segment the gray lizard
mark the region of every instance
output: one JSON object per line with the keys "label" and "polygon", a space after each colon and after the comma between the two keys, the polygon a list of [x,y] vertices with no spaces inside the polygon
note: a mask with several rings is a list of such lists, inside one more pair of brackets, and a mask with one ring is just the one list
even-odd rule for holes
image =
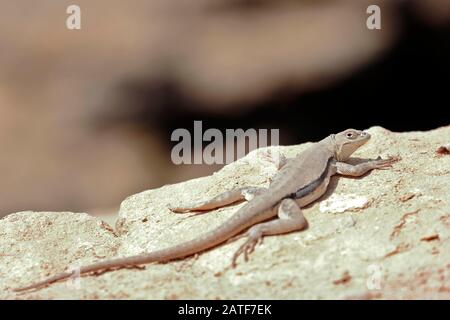
{"label": "gray lizard", "polygon": [[[313,202],[319,198],[326,192],[331,176],[338,174],[348,176],[360,176],[371,170],[389,168],[399,157],[378,158],[354,165],[345,163],[353,153],[370,139],[370,134],[364,131],[349,129],[337,134],[333,134],[318,142],[293,158],[283,161],[280,171],[276,174],[268,188],[247,187],[226,192],[207,201],[183,207],[171,208],[173,212],[186,212],[211,210],[243,200],[250,200],[225,222],[216,228],[192,240],[161,250],[129,257],[112,259],[95,263],[82,267],[78,270],[61,273],[36,283],[13,290],[18,292],[42,287],[57,281],[72,277],[75,273],[82,274],[139,265],[154,262],[164,262],[189,256],[216,246],[224,242],[243,237],[248,238],[234,254],[231,265],[235,266],[237,258],[243,254],[246,261],[257,244],[262,240],[264,236],[281,234],[304,229],[307,223],[302,213],[301,208]],[[277,216],[277,219],[266,221]]]}

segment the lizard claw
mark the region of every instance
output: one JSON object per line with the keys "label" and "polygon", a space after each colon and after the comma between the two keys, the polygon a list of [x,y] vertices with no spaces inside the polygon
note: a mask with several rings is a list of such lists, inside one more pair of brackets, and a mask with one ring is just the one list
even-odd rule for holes
{"label": "lizard claw", "polygon": [[262,232],[258,231],[256,232],[248,232],[242,235],[237,236],[240,238],[245,236],[249,237],[248,238],[239,248],[235,253],[233,256],[232,263],[232,267],[235,268],[236,266],[236,262],[239,256],[242,254],[244,255],[244,259],[246,262],[249,260],[249,256],[254,250],[256,246],[257,245],[262,243],[263,241],[263,236]]}
{"label": "lizard claw", "polygon": [[387,169],[393,166],[391,165],[401,159],[399,156],[388,156],[388,158],[387,159],[383,159],[379,157],[375,160],[375,168],[378,169]]}

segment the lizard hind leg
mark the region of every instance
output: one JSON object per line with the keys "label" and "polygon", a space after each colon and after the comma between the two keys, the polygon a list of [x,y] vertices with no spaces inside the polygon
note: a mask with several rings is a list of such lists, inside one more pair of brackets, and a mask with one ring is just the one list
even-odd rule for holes
{"label": "lizard hind leg", "polygon": [[209,200],[204,201],[200,201],[189,205],[176,207],[170,207],[170,210],[177,213],[183,213],[195,211],[207,211],[219,208],[236,202],[245,200],[248,201],[254,198],[256,195],[261,194],[267,190],[265,188],[249,187],[242,188],[231,190],[218,195],[213,198]]}
{"label": "lizard hind leg", "polygon": [[236,267],[236,262],[239,256],[243,254],[246,262],[248,258],[258,244],[262,243],[264,236],[282,234],[303,229],[307,226],[307,222],[303,215],[301,210],[297,203],[292,199],[283,199],[278,208],[278,219],[257,224],[253,226],[240,236],[233,239],[236,239],[242,237],[247,237],[247,240],[239,248],[235,253],[232,260],[232,267]]}

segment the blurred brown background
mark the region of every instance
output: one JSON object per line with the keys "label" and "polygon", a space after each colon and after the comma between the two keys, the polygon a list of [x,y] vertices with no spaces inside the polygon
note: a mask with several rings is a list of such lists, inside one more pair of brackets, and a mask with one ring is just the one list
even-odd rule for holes
{"label": "blurred brown background", "polygon": [[[378,1],[201,0],[61,1],[0,0],[0,216],[20,210],[85,211],[95,214],[114,213],[125,196],[147,189],[211,173],[219,166],[186,165],[176,166],[170,162],[171,131],[180,127],[192,129],[194,120],[203,120],[204,128],[280,128],[282,144],[300,143],[346,127],[385,126],[393,130],[411,130],[428,129],[449,123],[448,102],[450,0]],[[82,30],[70,31],[65,27],[66,9],[71,4],[80,5],[82,12]],[[382,9],[382,30],[371,31],[366,28],[366,9],[369,4],[378,4]]]}

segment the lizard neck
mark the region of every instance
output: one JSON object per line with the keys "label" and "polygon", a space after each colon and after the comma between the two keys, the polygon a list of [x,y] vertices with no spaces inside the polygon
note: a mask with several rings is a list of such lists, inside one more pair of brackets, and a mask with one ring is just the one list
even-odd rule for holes
{"label": "lizard neck", "polygon": [[331,135],[327,137],[321,141],[320,142],[323,146],[330,154],[334,159],[339,161],[339,155],[340,151],[336,142],[336,138],[335,134],[331,134]]}
{"label": "lizard neck", "polygon": [[340,161],[342,160],[340,156],[341,151],[340,148],[339,144],[336,142],[336,138],[335,134],[331,134],[333,135],[330,135],[331,141],[331,143],[333,154],[335,160]]}

